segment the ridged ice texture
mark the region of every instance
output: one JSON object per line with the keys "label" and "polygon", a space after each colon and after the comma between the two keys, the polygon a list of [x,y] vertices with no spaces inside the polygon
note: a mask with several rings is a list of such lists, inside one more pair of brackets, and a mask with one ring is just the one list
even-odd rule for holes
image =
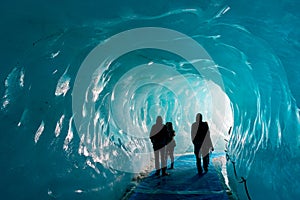
{"label": "ridged ice texture", "polygon": [[[299,88],[299,3],[295,1],[278,2],[270,1],[257,2],[245,1],[234,2],[220,1],[203,2],[187,1],[180,3],[165,1],[150,3],[103,3],[96,1],[78,4],[71,2],[47,5],[39,3],[22,3],[3,6],[3,13],[13,17],[3,19],[6,28],[0,36],[9,39],[3,42],[1,58],[1,134],[1,190],[3,196],[16,199],[50,198],[71,199],[77,198],[88,199],[120,199],[133,175],[121,167],[131,170],[148,166],[150,158],[146,157],[142,162],[130,162],[138,153],[151,152],[151,145],[147,137],[158,113],[166,120],[173,121],[177,132],[177,154],[191,151],[189,129],[197,111],[202,112],[212,128],[213,140],[219,152],[226,148],[229,156],[228,171],[230,186],[241,199],[247,199],[244,185],[238,182],[243,177],[247,182],[248,191],[252,199],[296,199],[299,195],[300,161],[299,101],[300,97]],[[115,60],[108,59],[94,73],[89,86],[85,91],[86,96],[82,106],[83,124],[79,127],[75,126],[72,108],[72,93],[81,63],[92,49],[113,35],[125,30],[146,26],[162,27],[177,30],[198,41],[215,62],[193,61],[202,63],[207,70],[218,70],[223,82],[219,87],[212,78],[199,75],[188,62],[172,53],[148,49],[131,52]],[[139,70],[138,65],[144,64],[150,67],[155,63],[162,65],[164,70],[153,74],[151,83],[144,84],[144,70]],[[12,6],[17,10],[13,15],[8,12]],[[232,134],[226,135],[230,126],[234,126]],[[79,136],[77,128],[86,133]],[[128,83],[127,90],[119,90]],[[24,7],[32,11],[26,14]],[[91,101],[95,108],[89,107]],[[230,141],[225,145],[223,139]]]}

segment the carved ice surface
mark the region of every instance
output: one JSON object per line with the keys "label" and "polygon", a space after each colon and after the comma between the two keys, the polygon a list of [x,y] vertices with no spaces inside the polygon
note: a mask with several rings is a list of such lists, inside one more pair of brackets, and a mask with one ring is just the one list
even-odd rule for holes
{"label": "carved ice surface", "polygon": [[[0,9],[2,14],[0,38],[4,39],[1,43],[0,102],[0,118],[1,138],[0,142],[1,184],[3,199],[45,199],[49,198],[68,199],[120,199],[135,173],[149,169],[153,153],[151,144],[148,138],[150,129],[159,114],[165,121],[172,121],[177,134],[175,153],[179,155],[191,151],[190,126],[194,122],[196,113],[201,112],[210,125],[213,143],[217,152],[222,152],[226,149],[228,154],[227,171],[230,186],[240,199],[246,199],[244,184],[237,182],[245,179],[252,199],[297,199],[300,194],[300,109],[300,69],[299,65],[300,49],[300,28],[299,4],[297,0],[255,1],[244,0],[236,2],[223,0],[174,2],[169,0],[148,2],[118,1],[108,2],[96,1],[80,2],[67,0],[63,2],[52,2],[48,4],[34,1],[6,2]],[[107,54],[101,62],[88,62],[87,58],[98,45],[110,44],[117,34],[143,27],[155,27],[176,31],[182,35],[169,41],[156,39],[155,44],[171,43],[167,47],[192,39],[204,49],[208,56],[188,60],[175,52],[152,48],[140,48],[149,45],[142,41],[160,34],[150,32],[143,35],[132,35],[129,46],[136,49],[121,55],[114,53],[125,48],[123,40],[118,46],[108,47],[97,58]],[[96,69],[91,72],[79,71],[85,61]],[[175,48],[197,54],[193,48],[188,49],[183,45]],[[82,100],[76,106],[80,112],[74,111],[74,98]],[[77,83],[84,79],[89,81],[85,87]],[[80,96],[76,96],[75,88],[82,88]],[[234,128],[229,136],[228,131],[230,126]]]}

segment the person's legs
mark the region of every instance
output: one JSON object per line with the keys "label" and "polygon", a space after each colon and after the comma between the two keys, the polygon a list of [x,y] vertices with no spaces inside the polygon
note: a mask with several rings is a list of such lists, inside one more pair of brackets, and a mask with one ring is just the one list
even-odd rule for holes
{"label": "person's legs", "polygon": [[168,146],[166,146],[166,153],[165,151],[166,155],[166,166],[168,162],[167,163],[168,158],[170,155],[170,147]]}
{"label": "person's legs", "polygon": [[199,153],[200,153],[200,146],[199,148],[196,144],[194,147],[194,151],[196,158],[196,167],[197,165],[198,174],[201,174],[202,172],[201,161]]}
{"label": "person's legs", "polygon": [[202,173],[201,160],[199,157],[199,155],[196,155],[196,162],[197,166],[198,174],[201,174]]}
{"label": "person's legs", "polygon": [[161,161],[162,175],[164,175],[162,176],[169,175],[166,171],[167,167],[166,158],[167,157],[166,154],[166,147],[164,147],[160,149],[161,157]]}
{"label": "person's legs", "polygon": [[209,153],[205,154],[207,155],[204,155],[203,159],[203,163],[204,169],[207,173],[208,169],[209,161]]}
{"label": "person's legs", "polygon": [[169,153],[171,161],[171,165],[170,169],[173,169],[174,167],[174,147],[170,147],[172,148],[169,148]]}
{"label": "person's legs", "polygon": [[155,163],[155,167],[156,171],[155,175],[159,175],[160,173],[159,157],[159,151],[161,150],[156,150],[155,152],[154,150]]}
{"label": "person's legs", "polygon": [[164,147],[159,150],[161,155],[160,154],[161,158],[161,168],[166,167],[166,148]]}

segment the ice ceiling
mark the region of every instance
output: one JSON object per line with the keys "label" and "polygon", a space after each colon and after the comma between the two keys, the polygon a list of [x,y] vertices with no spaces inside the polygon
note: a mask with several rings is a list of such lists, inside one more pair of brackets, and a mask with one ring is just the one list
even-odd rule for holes
{"label": "ice ceiling", "polygon": [[[1,136],[1,158],[3,177],[6,187],[4,195],[29,198],[50,196],[70,199],[79,194],[86,198],[104,197],[121,198],[114,191],[124,191],[132,176],[131,172],[135,172],[148,166],[151,152],[151,144],[147,137],[157,115],[162,115],[165,121],[172,121],[178,133],[176,153],[190,152],[189,131],[197,112],[201,112],[210,125],[214,143],[219,151],[226,149],[230,159],[227,167],[230,185],[241,199],[247,199],[243,185],[237,182],[243,177],[246,181],[252,198],[295,199],[299,194],[299,150],[300,144],[299,121],[299,66],[299,17],[296,1],[254,3],[250,8],[247,1],[236,2],[224,1],[172,3],[165,1],[147,7],[141,3],[134,4],[118,2],[116,7],[109,3],[90,2],[72,5],[68,2],[51,4],[19,2],[17,8],[8,2],[4,10],[2,38],[9,38],[3,44],[1,74],[1,129],[5,130]],[[96,51],[97,47],[109,44],[117,34],[143,27],[157,27],[175,31],[183,35],[167,41],[166,48],[157,48],[163,41],[156,38],[154,46],[141,42],[146,38],[153,38],[157,32],[148,31],[145,36],[133,34],[129,43],[121,41],[100,51]],[[188,37],[201,46],[200,58],[194,48],[184,46]],[[177,51],[189,49],[188,53],[199,57],[187,58]],[[96,52],[96,62],[89,62],[89,56]],[[137,45],[130,51],[121,51],[131,45]],[[169,46],[178,44],[180,48],[176,47],[176,51]],[[231,134],[227,133],[230,126],[234,127]]]}

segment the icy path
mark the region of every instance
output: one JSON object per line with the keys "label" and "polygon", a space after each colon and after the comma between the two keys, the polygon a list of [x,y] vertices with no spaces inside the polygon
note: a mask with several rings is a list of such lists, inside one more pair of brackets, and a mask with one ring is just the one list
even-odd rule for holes
{"label": "icy path", "polygon": [[185,155],[178,158],[175,162],[175,169],[169,170],[170,176],[155,176],[153,171],[149,176],[143,179],[135,189],[129,198],[131,200],[144,200],[163,199],[169,200],[178,199],[228,199],[226,192],[223,187],[221,182],[215,169],[211,162],[210,163],[209,169],[208,173],[205,173],[200,176],[195,172],[197,172],[194,155]]}

